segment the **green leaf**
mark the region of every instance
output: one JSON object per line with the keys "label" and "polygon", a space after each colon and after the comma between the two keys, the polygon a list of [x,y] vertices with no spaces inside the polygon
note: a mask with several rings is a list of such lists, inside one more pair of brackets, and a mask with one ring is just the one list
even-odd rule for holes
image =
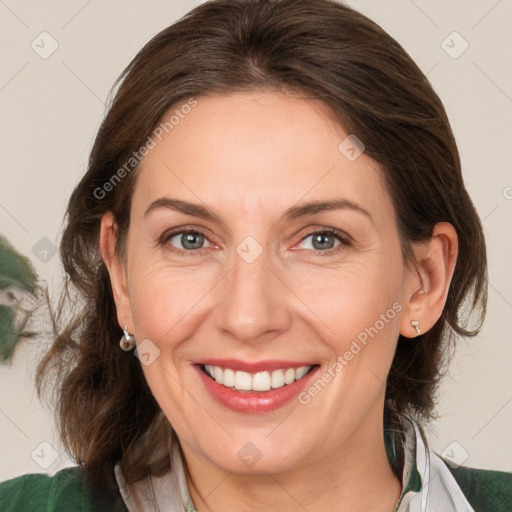
{"label": "green leaf", "polygon": [[29,259],[16,251],[6,238],[0,235],[0,289],[5,289],[10,286],[20,288],[34,294],[36,290],[37,275]]}
{"label": "green leaf", "polygon": [[4,363],[11,360],[14,352],[15,347],[20,335],[15,326],[13,313],[10,308],[4,305],[0,305],[0,361]]}

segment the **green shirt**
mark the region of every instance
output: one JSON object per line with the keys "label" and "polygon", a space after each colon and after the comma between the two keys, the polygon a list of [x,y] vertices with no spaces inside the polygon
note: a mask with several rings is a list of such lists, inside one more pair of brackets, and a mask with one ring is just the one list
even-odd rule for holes
{"label": "green shirt", "polygon": [[66,468],[59,471],[53,476],[41,474],[28,474],[0,483],[0,512],[126,512],[127,508],[121,500],[114,506],[106,501],[102,496],[92,495],[89,490],[85,481],[85,474],[83,468]]}
{"label": "green shirt", "polygon": [[[120,492],[116,503],[108,503],[103,496],[92,494],[87,486],[83,468],[66,468],[51,476],[40,474],[23,475],[0,484],[0,512],[124,512],[136,510],[157,510],[154,501],[148,497],[157,495],[158,510],[176,512],[193,512],[195,509],[188,493],[180,452],[175,442],[172,452],[172,470],[162,477],[147,479],[137,483],[135,487],[126,486],[118,463],[115,470]],[[402,482],[402,493],[394,512],[512,512],[512,473],[482,470],[456,466],[429,450],[422,429],[412,420],[405,418],[404,468]],[[389,444],[390,436],[385,436],[388,455],[392,462],[395,452],[394,447]],[[138,495],[144,505],[140,508],[135,508],[134,495]],[[150,487],[152,492],[146,492]]]}

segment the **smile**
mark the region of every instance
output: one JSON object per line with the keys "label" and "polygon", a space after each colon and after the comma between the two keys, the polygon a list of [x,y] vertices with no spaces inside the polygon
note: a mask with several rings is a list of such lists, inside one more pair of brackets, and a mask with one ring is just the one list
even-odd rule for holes
{"label": "smile", "polygon": [[320,364],[312,361],[273,360],[257,361],[245,361],[238,359],[216,359],[197,360],[193,366],[208,395],[221,405],[235,412],[244,413],[259,414],[274,411],[292,402],[320,369]]}
{"label": "smile", "polygon": [[219,366],[207,365],[202,365],[203,371],[219,384],[227,388],[243,391],[263,392],[289,385],[304,378],[314,366],[303,366],[296,368],[287,368],[251,373],[243,371],[238,371],[228,368],[223,368]]}

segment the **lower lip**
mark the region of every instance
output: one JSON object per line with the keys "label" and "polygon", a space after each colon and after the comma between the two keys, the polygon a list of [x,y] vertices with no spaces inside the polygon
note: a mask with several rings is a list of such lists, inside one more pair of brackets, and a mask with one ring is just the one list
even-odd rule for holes
{"label": "lower lip", "polygon": [[253,413],[263,413],[273,411],[283,406],[288,403],[301,392],[319,368],[318,366],[314,367],[306,376],[299,380],[287,385],[278,388],[263,392],[251,391],[238,391],[234,389],[226,387],[218,383],[206,374],[199,365],[194,365],[207,390],[213,398],[226,407],[236,412]]}

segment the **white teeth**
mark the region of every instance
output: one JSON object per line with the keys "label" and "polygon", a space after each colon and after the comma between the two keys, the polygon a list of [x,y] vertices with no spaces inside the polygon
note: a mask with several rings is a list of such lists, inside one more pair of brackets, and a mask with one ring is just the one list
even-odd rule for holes
{"label": "white teeth", "polygon": [[234,388],[240,391],[259,391],[261,392],[282,387],[302,378],[309,372],[312,366],[305,366],[297,368],[279,369],[271,372],[267,371],[258,372],[254,374],[242,371],[235,371],[231,369],[224,369],[217,366],[205,365],[204,369],[216,382],[229,388]]}
{"label": "white teeth", "polygon": [[214,370],[214,377],[216,381],[220,384],[223,384],[223,372],[221,368],[219,367],[215,367]]}
{"label": "white teeth", "polygon": [[301,367],[297,369],[296,370],[296,379],[299,380],[303,377],[305,376],[309,369],[308,367]]}
{"label": "white teeth", "polygon": [[273,372],[272,371],[271,380],[271,387],[273,388],[277,388],[281,387],[285,385],[284,375],[284,371],[282,370],[277,370]]}
{"label": "white teeth", "polygon": [[252,377],[249,373],[241,371],[237,371],[235,374],[235,382],[234,386],[237,390],[241,390],[250,391],[252,387]]}
{"label": "white teeth", "polygon": [[256,391],[267,391],[271,389],[271,379],[269,373],[266,371],[257,373],[253,376],[252,389]]}
{"label": "white teeth", "polygon": [[205,369],[208,374],[213,378],[214,378],[214,367],[210,365],[205,365]]}
{"label": "white teeth", "polygon": [[296,377],[296,373],[295,369],[291,368],[289,369],[287,369],[284,375],[285,384],[290,384],[294,381]]}
{"label": "white teeth", "polygon": [[235,373],[233,370],[229,369],[225,369],[224,371],[223,378],[223,384],[227,387],[234,387],[235,385]]}

